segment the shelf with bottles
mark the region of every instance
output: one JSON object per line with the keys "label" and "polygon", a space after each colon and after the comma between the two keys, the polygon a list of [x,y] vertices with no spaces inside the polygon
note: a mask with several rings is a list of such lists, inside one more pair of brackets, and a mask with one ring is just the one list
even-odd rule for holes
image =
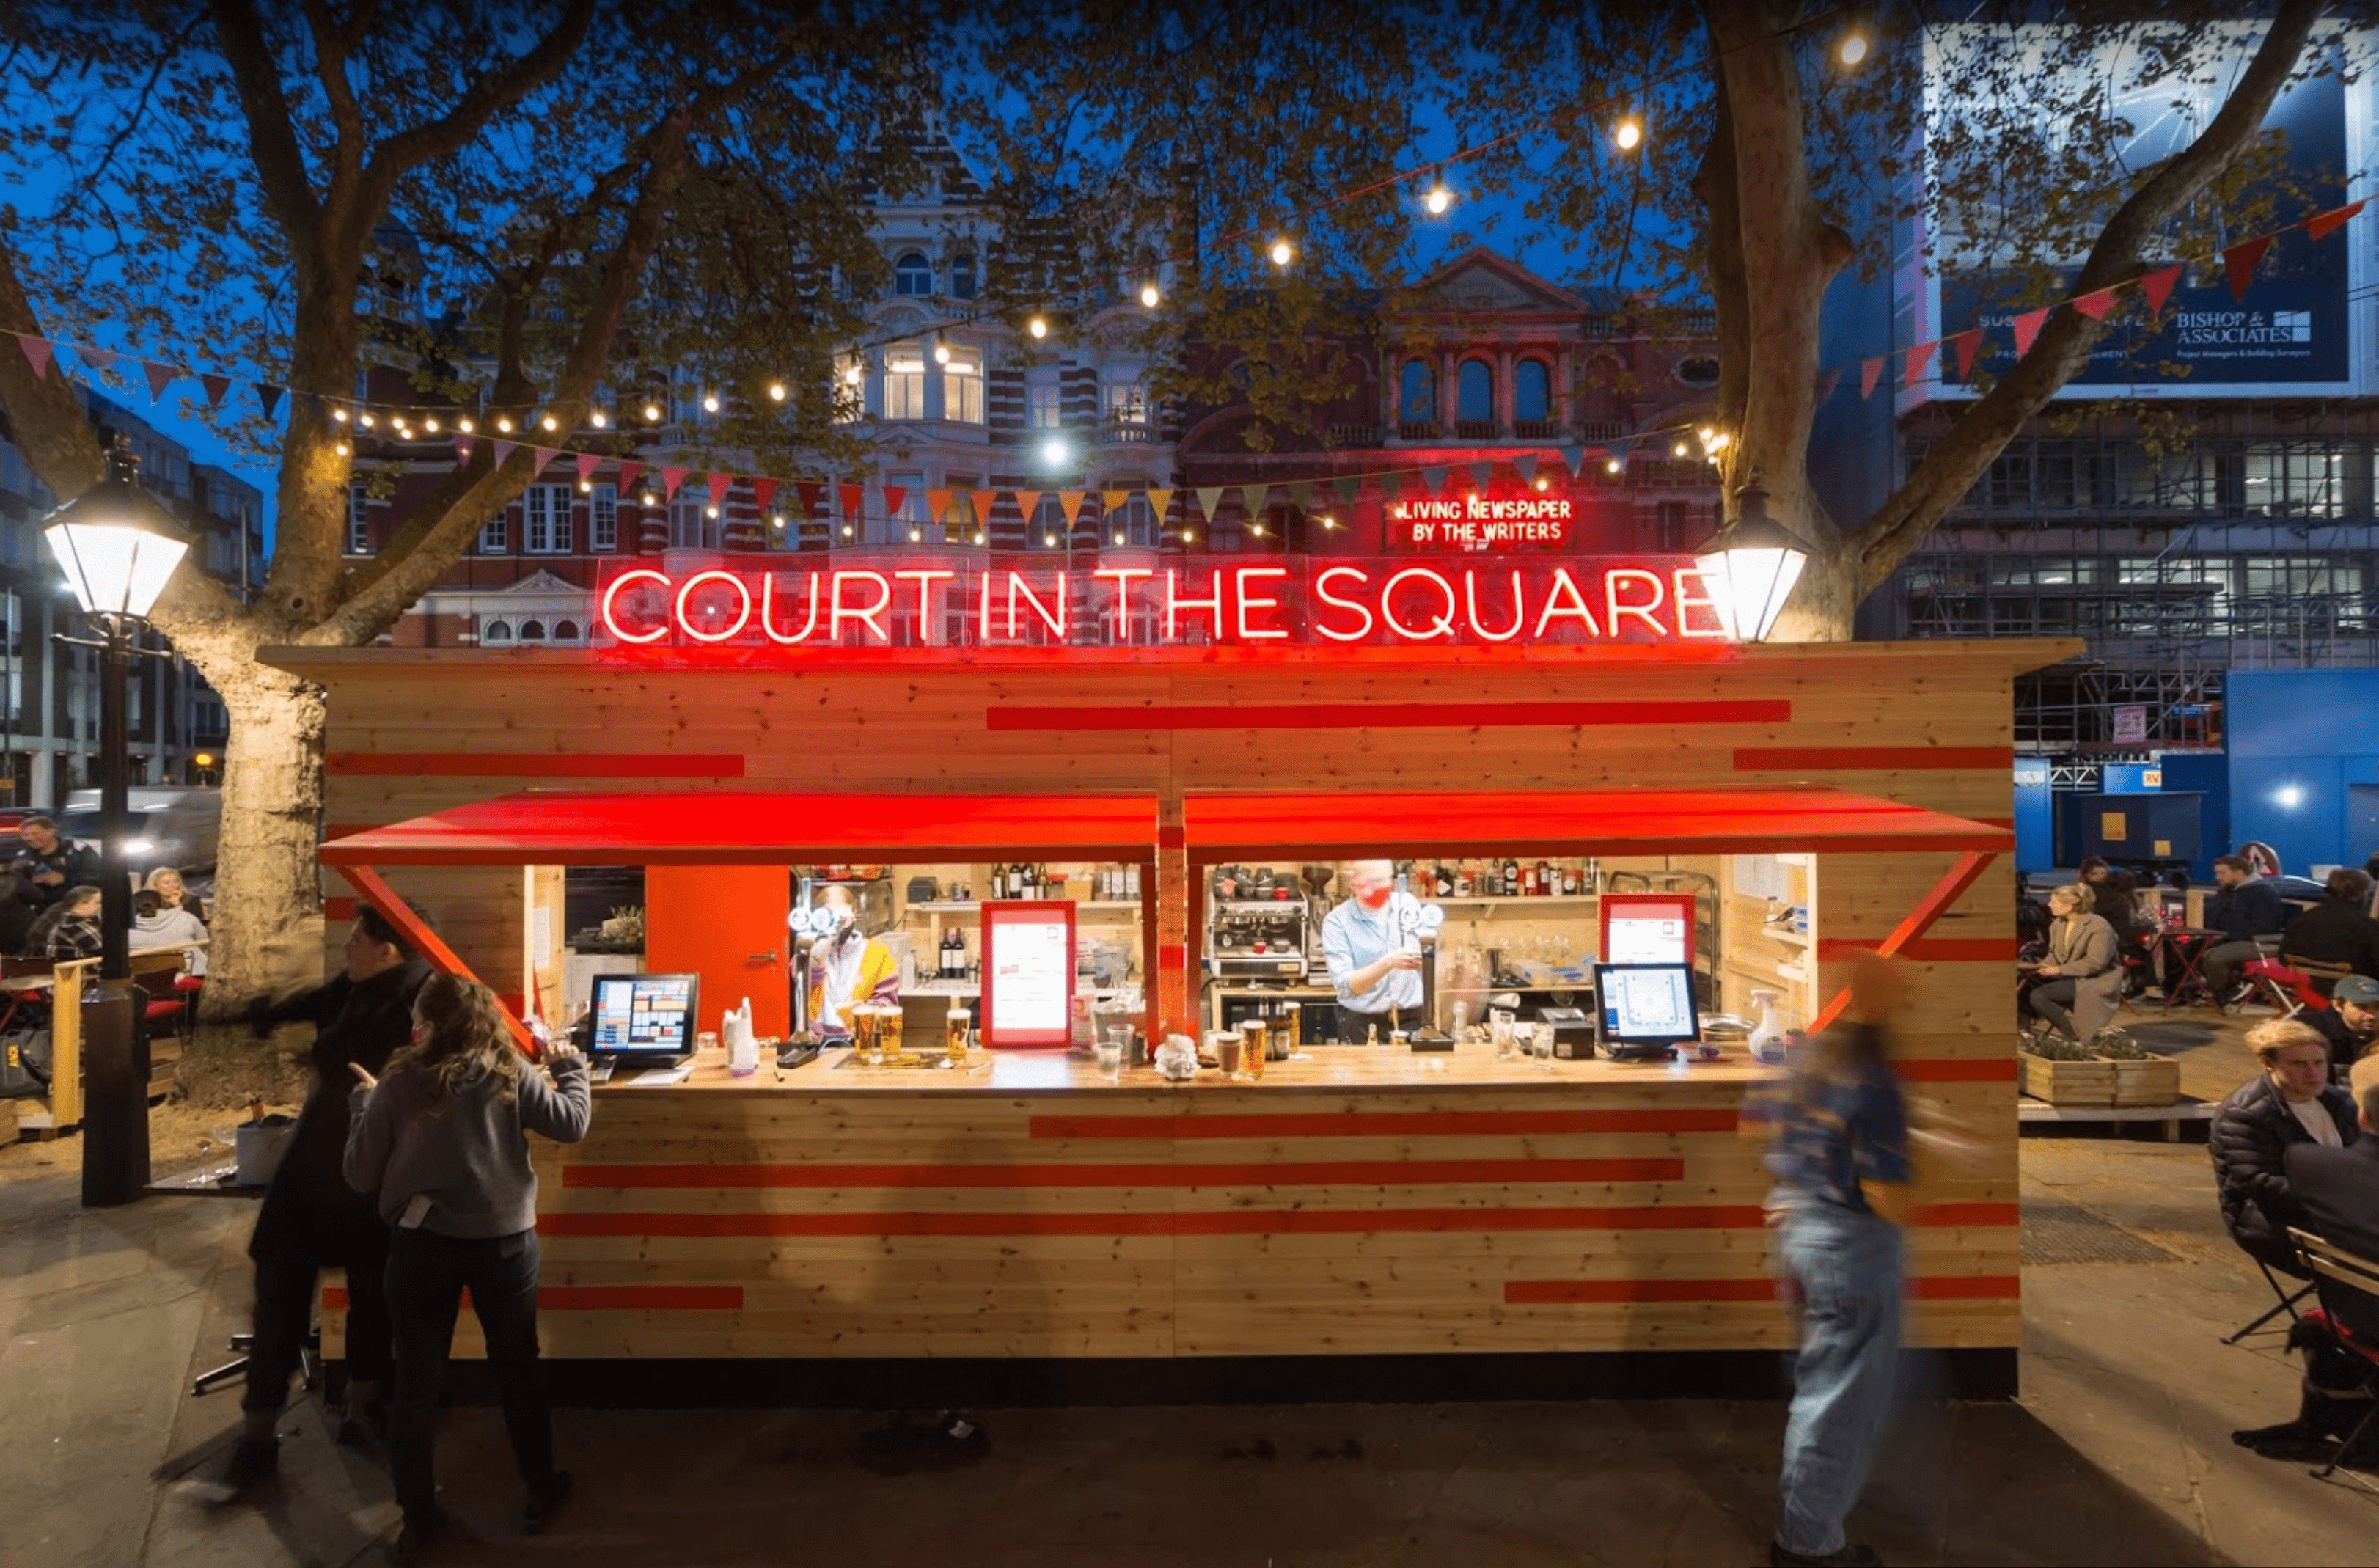
{"label": "shelf with bottles", "polygon": [[1508,902],[1551,904],[1564,901],[1590,901],[1597,896],[1600,876],[1600,863],[1593,858],[1528,861],[1508,858],[1503,861],[1464,860],[1447,862],[1399,862],[1396,869],[1414,896],[1423,900],[1470,907]]}
{"label": "shelf with bottles", "polygon": [[[904,907],[908,911],[915,913],[977,913],[982,907],[979,900],[950,901],[950,900],[912,902]],[[1087,900],[1074,903],[1078,912],[1128,912],[1137,915],[1142,905],[1137,900]],[[1055,897],[1048,901],[1061,901]]]}
{"label": "shelf with bottles", "polygon": [[1527,909],[1548,908],[1571,908],[1598,905],[1600,901],[1600,894],[1576,894],[1463,896],[1431,897],[1421,900],[1450,908],[1479,909],[1491,913],[1497,907],[1505,905]]}

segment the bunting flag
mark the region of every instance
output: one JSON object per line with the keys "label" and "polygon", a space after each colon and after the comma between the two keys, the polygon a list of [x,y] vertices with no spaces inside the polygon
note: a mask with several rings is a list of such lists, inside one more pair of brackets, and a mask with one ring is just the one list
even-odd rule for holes
{"label": "bunting flag", "polygon": [[663,501],[671,502],[691,470],[683,466],[665,466],[660,470],[663,479]]}
{"label": "bunting flag", "polygon": [[1058,499],[1063,517],[1069,530],[1078,525],[1081,510],[1089,491],[1078,489],[1064,489],[1057,492]]}
{"label": "bunting flag", "polygon": [[1403,482],[1402,476],[1391,473],[1379,476],[1379,482],[1384,503],[1392,507],[1399,501]]}
{"label": "bunting flag", "polygon": [[45,380],[54,357],[54,345],[47,340],[28,334],[16,334],[18,343],[38,380]]}
{"label": "bunting flag", "polygon": [[1257,518],[1266,510],[1271,488],[1267,483],[1238,486],[1240,491],[1242,513],[1249,518]]}
{"label": "bunting flag", "polygon": [[976,488],[969,491],[973,521],[978,527],[987,526],[996,504],[998,491],[995,489],[985,488]]}
{"label": "bunting flag", "polygon": [[2365,199],[2357,201],[2316,214],[2305,220],[2301,225],[2309,237],[2317,241],[2325,237],[2362,211],[2366,204]]}
{"label": "bunting flag", "polygon": [[1291,507],[1302,513],[1310,513],[1313,511],[1312,501],[1312,485],[1307,481],[1295,481],[1287,487]]}
{"label": "bunting flag", "polygon": [[929,488],[927,492],[930,520],[937,525],[948,525],[953,504],[954,491],[949,488]]}
{"label": "bunting flag", "polygon": [[574,466],[577,476],[582,486],[589,485],[602,460],[598,453],[578,453],[575,459]]}
{"label": "bunting flag", "polygon": [[1448,471],[1445,466],[1427,466],[1419,469],[1419,476],[1428,493],[1434,497],[1442,491]]}
{"label": "bunting flag", "polygon": [[1352,506],[1355,502],[1359,489],[1359,479],[1348,476],[1336,478],[1333,483],[1341,505]]}
{"label": "bunting flag", "polygon": [[163,390],[180,377],[180,371],[175,367],[155,361],[142,361],[144,376],[151,394],[152,404],[161,400]]}
{"label": "bunting flag", "polygon": [[1474,488],[1483,490],[1489,487],[1492,478],[1494,464],[1491,460],[1471,463],[1468,466]]}
{"label": "bunting flag", "polygon": [[1531,484],[1535,479],[1539,466],[1539,454],[1531,452],[1514,457],[1513,466],[1520,481],[1524,484]]}
{"label": "bunting flag", "polygon": [[1903,376],[1903,387],[1914,387],[1923,379],[1926,368],[1936,354],[1939,345],[1938,340],[1916,344],[1906,351],[1906,359]]}
{"label": "bunting flag", "polygon": [[[706,484],[712,507],[723,508],[733,483],[733,476],[728,473],[714,471],[707,475]],[[897,504],[888,510],[898,511]]]}
{"label": "bunting flag", "polygon": [[777,478],[762,476],[755,476],[751,481],[755,508],[764,513],[767,513],[780,483]]}
{"label": "bunting flag", "polygon": [[1878,383],[1885,363],[1885,356],[1878,356],[1866,358],[1862,365],[1861,396],[1863,401],[1871,397]]}
{"label": "bunting flag", "polygon": [[2221,254],[2235,300],[2243,301],[2251,284],[2254,271],[2274,242],[2275,235],[2264,235],[2225,249]]}
{"label": "bunting flag", "polygon": [[2142,275],[2140,284],[2152,317],[2160,316],[2184,269],[2182,264],[2175,263],[2166,268]]}
{"label": "bunting flag", "polygon": [[77,345],[78,356],[86,369],[95,371],[103,371],[113,367],[121,356],[115,352],[88,346]]}
{"label": "bunting flag", "polygon": [[473,443],[468,436],[456,435],[453,440],[453,446],[455,452],[458,465],[467,466],[470,460]]}
{"label": "bunting flag", "polygon": [[534,448],[535,465],[533,469],[533,476],[542,476],[560,454],[559,449]]}
{"label": "bunting flag", "polygon": [[623,495],[633,491],[638,477],[646,471],[647,465],[641,461],[622,460],[619,465],[616,486],[616,492]]}
{"label": "bunting flag", "polygon": [[1587,456],[1586,448],[1581,444],[1564,444],[1558,448],[1558,453],[1571,478],[1575,480],[1579,477]]}
{"label": "bunting flag", "polygon": [[2103,320],[2111,312],[2116,301],[2116,289],[2111,287],[2073,298],[2071,303],[2075,310],[2094,320]]}
{"label": "bunting flag", "polygon": [[518,443],[501,440],[497,440],[492,442],[494,465],[501,467],[517,449]]}
{"label": "bunting flag", "polygon": [[1120,512],[1129,504],[1133,493],[1129,488],[1120,489],[1101,489],[1102,517],[1111,516]]}
{"label": "bunting flag", "polygon": [[2027,356],[2054,307],[2045,308],[2017,315],[2011,320],[2018,359]]}
{"label": "bunting flag", "polygon": [[1165,522],[1175,490],[1170,488],[1150,488],[1145,492],[1153,516],[1160,526]]}
{"label": "bunting flag", "polygon": [[864,498],[864,485],[860,483],[843,483],[839,486],[838,494],[843,516],[847,521],[857,518],[863,512]]}
{"label": "bunting flag", "polygon": [[1958,378],[1962,382],[1970,379],[1973,366],[1985,334],[1982,328],[1974,328],[1957,334],[1950,340],[1954,346]]}
{"label": "bunting flag", "polygon": [[[1831,397],[1841,383],[1842,370],[1838,366],[1825,370],[1821,375],[1816,400],[1822,403]],[[1576,473],[1573,468],[1573,478]]]}
{"label": "bunting flag", "polygon": [[275,417],[285,389],[266,383],[257,383],[256,388],[261,408],[262,415],[268,421]]}
{"label": "bunting flag", "polygon": [[202,374],[198,377],[210,407],[219,409],[231,385],[230,378],[215,374]]}
{"label": "bunting flag", "polygon": [[795,488],[802,503],[803,514],[805,520],[815,518],[825,499],[825,484],[819,481],[796,480]]}
{"label": "bunting flag", "polygon": [[1029,525],[1034,523],[1045,495],[1044,491],[1019,489],[1011,492],[1023,521]]}

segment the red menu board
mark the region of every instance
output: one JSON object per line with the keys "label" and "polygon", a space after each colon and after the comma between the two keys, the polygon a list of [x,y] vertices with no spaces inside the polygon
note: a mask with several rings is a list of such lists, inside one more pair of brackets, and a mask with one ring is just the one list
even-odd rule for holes
{"label": "red menu board", "polygon": [[979,1038],[989,1048],[1046,1048],[1070,1045],[1071,1016],[1076,971],[1076,906],[1068,900],[1006,900],[981,904],[982,992]]}

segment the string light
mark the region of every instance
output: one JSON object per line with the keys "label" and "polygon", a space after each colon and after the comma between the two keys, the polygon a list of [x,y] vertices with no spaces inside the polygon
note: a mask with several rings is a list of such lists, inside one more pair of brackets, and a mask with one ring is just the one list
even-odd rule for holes
{"label": "string light", "polygon": [[1123,530],[1117,528],[1113,535],[1113,542],[1119,546],[1126,542],[1126,537]]}
{"label": "string light", "polygon": [[440,421],[434,417],[425,418],[424,427],[429,433],[433,434],[439,433],[441,428]]}
{"label": "string light", "polygon": [[1251,525],[1250,531],[1257,537],[1264,537],[1266,532],[1262,524],[1259,523]]}
{"label": "string light", "polygon": [[1615,475],[1622,472],[1623,466],[1621,460],[1615,457],[1606,459],[1605,467],[1606,473]]}
{"label": "string light", "polygon": [[922,541],[922,528],[912,525],[909,532],[910,541],[913,543]]}
{"label": "string light", "polygon": [[841,526],[841,537],[847,539],[853,537],[853,531],[851,524],[846,523]]}
{"label": "string light", "polygon": [[978,529],[972,536],[972,542],[978,546],[985,544],[985,534]]}
{"label": "string light", "polygon": [[863,383],[864,376],[864,368],[862,364],[854,362],[846,368],[843,378],[848,385],[858,386]]}
{"label": "string light", "polygon": [[1639,121],[1632,115],[1619,122],[1614,133],[1614,142],[1623,152],[1635,150],[1643,139],[1643,129]]}
{"label": "string light", "polygon": [[1052,438],[1044,444],[1042,454],[1045,462],[1053,466],[1059,466],[1067,463],[1069,453],[1067,443],[1061,438]]}
{"label": "string light", "polygon": [[933,356],[936,364],[947,366],[951,360],[951,352],[948,344],[937,339],[933,346]]}
{"label": "string light", "polygon": [[1549,479],[1540,475],[1534,481],[1534,488],[1540,492],[1547,490],[1549,487]]}
{"label": "string light", "polygon": [[332,416],[334,421],[343,424],[348,421],[349,416],[346,410],[343,408],[332,408]]}
{"label": "string light", "polygon": [[1442,216],[1448,211],[1453,201],[1453,194],[1440,182],[1432,186],[1424,198],[1424,208],[1431,216]]}
{"label": "string light", "polygon": [[1843,35],[1837,44],[1836,56],[1844,67],[1854,67],[1862,63],[1869,53],[1870,42],[1864,30],[1854,28]]}
{"label": "string light", "polygon": [[1196,537],[1194,528],[1185,527],[1182,531],[1182,538],[1185,543],[1193,542]]}
{"label": "string light", "polygon": [[541,428],[548,432],[552,432],[559,429],[559,420],[553,416],[549,414],[543,416],[540,422]]}
{"label": "string light", "polygon": [[374,416],[368,413],[362,413],[357,417],[357,421],[360,426],[366,428],[373,428],[375,424]]}
{"label": "string light", "polygon": [[475,433],[475,422],[466,416],[457,420],[457,429],[464,434]]}
{"label": "string light", "polygon": [[639,501],[641,505],[646,508],[652,508],[658,504],[658,496],[648,488],[640,493]]}
{"label": "string light", "polygon": [[598,408],[592,411],[589,417],[592,426],[598,429],[607,428],[610,416],[606,411]]}
{"label": "string light", "polygon": [[344,457],[350,455],[351,449],[348,442],[343,440],[335,443],[334,451],[338,456]]}
{"label": "string light", "polygon": [[780,381],[775,381],[770,383],[767,389],[767,395],[772,402],[783,403],[788,395],[788,388]]}
{"label": "string light", "polygon": [[1281,237],[1274,240],[1270,248],[1270,257],[1274,265],[1283,268],[1289,266],[1296,254],[1294,246],[1286,237]]}
{"label": "string light", "polygon": [[582,478],[579,482],[579,490],[583,493],[591,494],[593,484],[591,478]]}
{"label": "string light", "polygon": [[1687,455],[1688,448],[1685,441],[1679,440],[1673,444],[1673,455],[1680,459]]}
{"label": "string light", "polygon": [[777,513],[772,516],[772,525],[780,530],[787,526],[788,520],[784,514]]}
{"label": "string light", "polygon": [[513,428],[513,423],[508,416],[499,417],[496,425],[500,433],[511,433]]}
{"label": "string light", "polygon": [[1161,301],[1161,292],[1156,283],[1152,281],[1142,284],[1139,292],[1139,299],[1143,308],[1153,309],[1157,308]]}
{"label": "string light", "polygon": [[643,418],[649,423],[658,423],[662,417],[662,411],[657,404],[649,402],[642,408]]}
{"label": "string light", "polygon": [[706,393],[702,400],[702,406],[705,412],[715,414],[719,410],[720,404],[718,396],[714,393]]}
{"label": "string light", "polygon": [[705,508],[705,514],[707,519],[716,520],[719,517],[719,508],[714,504]]}
{"label": "string light", "polygon": [[1057,541],[1057,537],[1053,531],[1045,533],[1044,542],[1045,547],[1055,548]]}
{"label": "string light", "polygon": [[1026,329],[1030,336],[1036,340],[1045,339],[1048,332],[1048,325],[1045,318],[1039,315],[1035,315],[1028,320]]}

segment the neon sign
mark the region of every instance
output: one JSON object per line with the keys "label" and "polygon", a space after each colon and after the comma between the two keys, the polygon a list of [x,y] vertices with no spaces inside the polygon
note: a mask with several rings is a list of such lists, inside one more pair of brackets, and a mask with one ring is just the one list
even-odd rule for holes
{"label": "neon sign", "polygon": [[1564,549],[1573,544],[1576,520],[1572,500],[1565,495],[1529,494],[1508,498],[1476,495],[1411,500],[1391,503],[1383,510],[1393,547],[1425,550],[1483,551],[1525,547]]}
{"label": "neon sign", "polygon": [[839,552],[830,556],[670,556],[608,570],[598,587],[593,649],[598,662],[711,661],[744,666],[794,664],[828,650],[1021,648],[1123,650],[1225,646],[1285,648],[1633,645],[1723,642],[1727,633],[1708,585],[1689,556],[1579,557],[1433,564],[1406,559],[1264,557],[1223,559],[1115,552],[1069,566],[1044,555],[940,556],[916,552]]}

